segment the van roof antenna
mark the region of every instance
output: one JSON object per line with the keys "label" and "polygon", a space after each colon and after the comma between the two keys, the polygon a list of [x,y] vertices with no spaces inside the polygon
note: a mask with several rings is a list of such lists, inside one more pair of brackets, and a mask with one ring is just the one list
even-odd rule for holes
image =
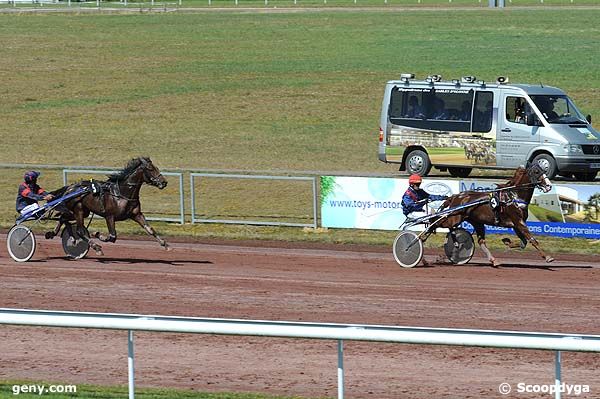
{"label": "van roof antenna", "polygon": [[544,88],[543,84],[544,83],[540,82],[540,87],[543,88]]}

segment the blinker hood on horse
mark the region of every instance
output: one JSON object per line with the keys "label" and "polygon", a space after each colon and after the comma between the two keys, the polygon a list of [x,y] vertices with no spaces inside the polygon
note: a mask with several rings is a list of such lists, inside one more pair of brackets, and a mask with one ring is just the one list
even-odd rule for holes
{"label": "blinker hood on horse", "polygon": [[84,220],[91,214],[99,215],[105,219],[109,233],[106,238],[98,232],[93,236],[103,242],[115,242],[117,238],[115,222],[130,219],[138,223],[147,233],[155,238],[166,250],[170,247],[147,222],[141,208],[139,197],[141,186],[147,184],[163,190],[167,185],[167,181],[160,171],[148,157],[139,157],[130,160],[123,169],[116,173],[109,175],[107,181],[81,181],[52,192],[55,197],[63,196],[82,187],[89,187],[89,193],[63,202],[57,210],[60,212],[58,224],[53,231],[46,233],[46,238],[52,238],[58,234],[62,225],[71,221],[75,221],[77,227],[76,231],[79,238],[87,241],[97,254],[102,254],[101,246],[90,237],[84,224]]}

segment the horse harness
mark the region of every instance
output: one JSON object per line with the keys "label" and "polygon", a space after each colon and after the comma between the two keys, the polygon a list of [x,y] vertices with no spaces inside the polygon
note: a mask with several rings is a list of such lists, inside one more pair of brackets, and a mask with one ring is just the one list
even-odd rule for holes
{"label": "horse harness", "polygon": [[521,184],[502,188],[490,191],[489,194],[489,203],[495,215],[496,223],[500,222],[500,215],[506,207],[513,205],[522,210],[527,209],[529,203],[520,198],[517,193],[513,190],[518,187],[531,186],[538,186],[539,184],[536,180],[534,183],[534,178],[540,176],[532,176],[532,173],[528,172],[530,179],[530,183]]}
{"label": "horse harness", "polygon": [[490,207],[494,210],[500,210],[506,207],[515,204],[518,208],[522,209],[526,208],[529,204],[525,201],[519,198],[517,193],[509,189],[505,189],[507,190],[494,191],[489,194],[489,201]]}

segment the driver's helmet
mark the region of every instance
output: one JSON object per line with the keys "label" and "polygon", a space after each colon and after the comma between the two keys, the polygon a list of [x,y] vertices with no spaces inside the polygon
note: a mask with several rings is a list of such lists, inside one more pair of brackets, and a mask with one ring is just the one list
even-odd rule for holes
{"label": "driver's helmet", "polygon": [[38,177],[40,174],[40,172],[34,171],[29,171],[24,174],[24,181],[28,184],[34,183],[36,182]]}
{"label": "driver's helmet", "polygon": [[414,184],[418,184],[422,183],[422,178],[420,175],[416,174],[412,174],[409,178],[409,183],[410,185]]}

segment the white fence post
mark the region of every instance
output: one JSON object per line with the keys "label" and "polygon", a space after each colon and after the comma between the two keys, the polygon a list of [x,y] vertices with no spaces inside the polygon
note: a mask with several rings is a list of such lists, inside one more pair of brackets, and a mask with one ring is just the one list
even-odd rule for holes
{"label": "white fence post", "polygon": [[561,351],[556,351],[555,354],[555,399],[561,399],[561,393],[560,389],[561,385]]}
{"label": "white fence post", "polygon": [[135,399],[135,375],[134,352],[134,339],[132,330],[128,330],[128,385],[129,399]]}
{"label": "white fence post", "polygon": [[344,377],[343,354],[343,340],[337,340],[338,354],[338,376],[337,374],[338,380],[338,399],[344,399]]}

